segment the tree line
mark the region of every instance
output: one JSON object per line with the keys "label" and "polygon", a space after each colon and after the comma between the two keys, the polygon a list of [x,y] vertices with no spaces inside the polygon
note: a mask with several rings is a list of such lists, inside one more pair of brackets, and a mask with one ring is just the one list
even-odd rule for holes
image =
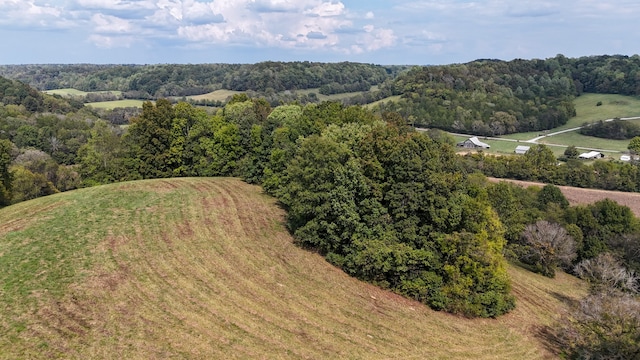
{"label": "tree line", "polygon": [[567,148],[563,157],[564,162],[560,163],[551,150],[543,144],[533,145],[523,156],[503,156],[499,157],[478,153],[464,155],[462,160],[467,171],[479,171],[487,176],[548,183],[557,185],[631,192],[640,192],[640,168],[636,161],[625,162],[619,161],[597,161],[591,164],[586,164],[578,158],[579,151],[574,147]]}
{"label": "tree line", "polygon": [[0,75],[21,81],[41,90],[72,88],[88,92],[101,91],[122,91],[124,98],[152,99],[198,95],[221,89],[241,91],[253,91],[261,95],[270,93],[315,88],[322,88],[321,93],[330,93],[350,91],[367,91],[373,85],[377,85],[394,76],[406,67],[400,66],[385,66],[347,62],[335,63],[306,62],[266,62],[254,64],[207,64],[189,65],[175,64],[153,65],[99,65],[87,64],[65,65],[0,65]]}

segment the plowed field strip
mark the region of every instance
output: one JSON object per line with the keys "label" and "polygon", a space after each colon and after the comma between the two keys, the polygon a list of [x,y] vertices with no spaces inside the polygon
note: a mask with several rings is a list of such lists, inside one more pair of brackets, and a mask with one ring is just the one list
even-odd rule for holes
{"label": "plowed field strip", "polygon": [[[629,207],[636,217],[640,217],[640,193],[630,192],[610,191],[606,190],[581,188],[566,186],[558,186],[571,205],[580,205],[593,203],[608,198],[622,205]],[[534,186],[542,187],[547,184],[541,183],[509,179],[491,178],[487,178],[493,182],[505,181],[519,185],[523,187]]]}

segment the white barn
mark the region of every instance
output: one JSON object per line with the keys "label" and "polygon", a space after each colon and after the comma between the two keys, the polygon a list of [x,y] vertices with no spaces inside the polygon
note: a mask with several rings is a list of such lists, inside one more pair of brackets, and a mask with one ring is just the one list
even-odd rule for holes
{"label": "white barn", "polygon": [[592,152],[584,153],[580,154],[579,157],[581,159],[594,159],[603,158],[606,156],[600,152],[594,151],[590,151]]}
{"label": "white barn", "polygon": [[515,153],[518,154],[525,154],[528,150],[529,152],[530,146],[520,145],[515,148]]}

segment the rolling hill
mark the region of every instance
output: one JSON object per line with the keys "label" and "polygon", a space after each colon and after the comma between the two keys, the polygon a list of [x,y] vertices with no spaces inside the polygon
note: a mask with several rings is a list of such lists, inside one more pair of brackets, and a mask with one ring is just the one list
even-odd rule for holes
{"label": "rolling hill", "polygon": [[468,319],[430,310],[426,306],[351,278],[316,254],[297,248],[284,225],[284,211],[277,206],[276,200],[263,194],[260,188],[232,178],[185,178],[128,182],[78,190],[20,203],[0,210],[0,358],[88,358],[111,359],[188,358],[193,359],[232,358],[335,358],[368,359],[409,358],[539,359],[556,358],[558,350],[548,335],[550,326],[569,304],[587,292],[584,284],[564,273],[551,280],[513,266],[509,269],[518,303],[517,309],[497,319]]}

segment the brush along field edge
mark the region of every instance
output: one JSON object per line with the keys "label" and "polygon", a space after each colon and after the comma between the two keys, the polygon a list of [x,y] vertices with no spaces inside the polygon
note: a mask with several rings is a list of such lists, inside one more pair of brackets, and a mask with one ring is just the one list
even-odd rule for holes
{"label": "brush along field edge", "polygon": [[584,295],[585,287],[576,279],[561,273],[556,279],[548,279],[515,267],[509,269],[518,303],[517,309],[498,319],[467,319],[433,311],[421,304],[351,278],[316,255],[295,246],[284,225],[284,212],[259,188],[231,178],[186,178],[130,182],[79,190],[25,202],[0,210],[0,281],[0,358],[102,358],[106,359],[191,358],[350,358],[373,359],[394,358],[527,359],[555,358],[557,350],[544,334],[569,301]]}

